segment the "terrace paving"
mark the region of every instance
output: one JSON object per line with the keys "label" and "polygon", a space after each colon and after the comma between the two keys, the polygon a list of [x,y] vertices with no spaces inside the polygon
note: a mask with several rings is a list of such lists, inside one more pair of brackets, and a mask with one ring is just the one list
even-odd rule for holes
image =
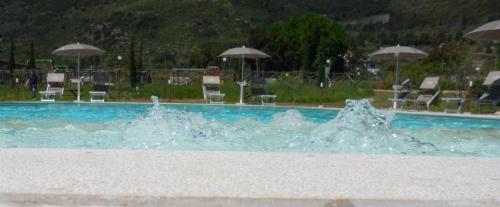
{"label": "terrace paving", "polygon": [[379,156],[297,153],[219,152],[166,151],[152,150],[81,150],[59,149],[0,149],[0,206],[25,206],[40,205],[63,206],[83,205],[90,206],[166,206],[315,206],[340,207],[389,206],[403,207],[414,206],[482,206],[487,207],[500,206],[500,158],[401,156]]}

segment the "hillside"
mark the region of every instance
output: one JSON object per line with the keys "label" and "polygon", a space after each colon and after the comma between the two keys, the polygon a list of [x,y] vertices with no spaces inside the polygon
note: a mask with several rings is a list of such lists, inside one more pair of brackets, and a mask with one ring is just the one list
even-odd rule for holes
{"label": "hillside", "polygon": [[336,21],[341,23],[360,45],[368,50],[384,44],[436,45],[440,42],[460,40],[464,32],[479,24],[495,19],[500,19],[500,5],[497,0],[313,0],[306,1],[290,0],[126,0],[6,0],[0,2],[0,59],[6,59],[10,38],[14,39],[17,46],[18,60],[26,57],[29,41],[35,40],[38,56],[48,56],[51,51],[66,43],[80,41],[96,45],[108,51],[108,55],[102,61],[110,66],[116,64],[114,60],[118,54],[125,55],[128,41],[133,38],[144,43],[145,63],[148,67],[183,66],[195,65],[201,59],[215,60],[214,55],[226,48],[246,44],[251,31],[258,28],[266,27],[274,22],[307,12],[324,14]]}

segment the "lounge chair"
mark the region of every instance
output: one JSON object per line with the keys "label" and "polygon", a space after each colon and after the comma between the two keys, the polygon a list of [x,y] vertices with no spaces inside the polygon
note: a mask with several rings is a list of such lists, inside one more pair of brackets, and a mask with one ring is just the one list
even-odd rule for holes
{"label": "lounge chair", "polygon": [[95,73],[93,76],[92,80],[93,86],[93,90],[89,92],[91,97],[91,102],[105,102],[107,96],[109,92],[109,85],[111,85],[111,78],[109,74],[107,73]]}
{"label": "lounge chair", "polygon": [[64,94],[64,90],[65,74],[63,73],[48,73],[47,76],[47,87],[45,91],[40,91],[41,97],[41,101],[44,102],[54,102],[56,97],[57,96],[61,96]]}
{"label": "lounge chair", "polygon": [[[465,93],[462,91],[455,91],[455,95],[456,96],[440,98],[445,102],[445,107],[444,112],[447,113],[457,113],[457,114],[461,113],[462,108],[465,102],[465,99],[463,95]],[[453,105],[455,105],[455,109],[452,108]]]}
{"label": "lounge chair", "polygon": [[389,98],[388,100],[394,104],[395,108],[398,108],[403,109],[403,107],[407,101],[409,101],[408,97],[409,98],[412,92],[411,83],[412,85],[412,80],[408,79],[407,79],[399,85],[395,85],[393,86],[393,90],[396,90],[398,95],[397,96],[394,100],[394,98]]}
{"label": "lounge chair", "polygon": [[260,78],[253,78],[250,83],[250,94],[247,96],[253,99],[258,98],[260,98],[262,106],[263,105],[275,105],[277,96],[276,94],[267,92],[266,88],[267,84],[267,82],[265,78],[264,78],[258,77]]}
{"label": "lounge chair", "polygon": [[495,113],[496,111],[496,107],[500,102],[500,71],[491,71],[486,78],[483,84],[484,85],[488,87],[488,91],[482,95],[479,99],[480,114],[484,112],[482,105],[492,105],[492,112]]}
{"label": "lounge chair", "polygon": [[438,96],[440,92],[438,89],[439,77],[428,77],[426,78],[425,78],[420,87],[420,94],[415,101],[415,106],[417,110],[419,109],[419,105],[421,105],[425,104],[428,112],[430,109],[430,105],[435,101]]}
{"label": "lounge chair", "polygon": [[225,94],[221,93],[221,81],[219,76],[203,76],[203,90],[204,98],[205,102],[212,104],[223,104],[224,100]]}

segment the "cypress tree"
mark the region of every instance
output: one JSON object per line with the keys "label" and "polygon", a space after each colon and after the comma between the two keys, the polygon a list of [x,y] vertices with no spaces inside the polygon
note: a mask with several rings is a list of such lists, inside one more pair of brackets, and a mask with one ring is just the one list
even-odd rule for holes
{"label": "cypress tree", "polygon": [[130,75],[130,83],[132,87],[136,87],[137,85],[137,72],[135,60],[135,55],[134,40],[132,39],[130,44],[129,59],[129,64],[128,64]]}
{"label": "cypress tree", "polygon": [[8,68],[9,72],[9,77],[12,88],[13,87],[15,86],[14,74],[15,64],[15,47],[14,42],[15,41],[11,40],[9,56]]}
{"label": "cypress tree", "polygon": [[139,46],[139,50],[138,59],[137,68],[141,71],[143,71],[144,70],[143,65],[143,42],[141,41]]}
{"label": "cypress tree", "polygon": [[31,40],[30,46],[30,50],[29,57],[30,57],[28,65],[28,69],[36,69],[35,54],[34,42],[32,41]]}

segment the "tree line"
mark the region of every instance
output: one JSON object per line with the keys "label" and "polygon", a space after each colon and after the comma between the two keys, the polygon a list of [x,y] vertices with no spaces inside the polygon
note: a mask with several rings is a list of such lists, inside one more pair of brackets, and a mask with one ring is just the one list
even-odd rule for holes
{"label": "tree line", "polygon": [[[374,36],[379,35],[380,41],[373,41],[363,33],[355,34],[348,33],[345,28],[327,16],[313,13],[307,13],[302,15],[289,18],[285,20],[276,22],[266,27],[259,27],[251,31],[246,45],[263,51],[270,54],[273,58],[261,61],[262,70],[283,71],[293,71],[316,72],[320,77],[324,77],[325,67],[329,67],[328,60],[332,67],[333,71],[342,72],[346,70],[347,61],[352,67],[361,66],[366,59],[366,54],[375,49],[366,44],[370,42],[377,47],[395,45],[397,37],[389,38],[385,32],[378,33]],[[447,34],[441,31],[437,31],[437,37],[442,37],[443,42],[447,42],[443,48],[434,47],[426,49],[431,52],[429,58],[413,63],[425,69],[416,70],[419,72],[411,71],[409,75],[421,76],[425,73],[430,74],[445,74],[441,66],[441,62],[448,68],[462,68],[471,52],[486,48],[486,53],[495,53],[491,49],[493,45],[491,43],[479,45],[479,49],[472,42],[460,40],[456,41]],[[126,57],[126,67],[130,75],[130,86],[136,86],[140,83],[139,78],[139,71],[144,70],[144,39],[131,37],[129,41]],[[209,43],[200,44],[201,50],[193,52],[187,61],[194,67],[202,67],[219,63],[218,56],[225,49],[220,45]],[[12,72],[16,66],[15,62],[16,46],[11,39],[10,45],[8,69]],[[26,69],[35,69],[35,51],[34,42],[31,40]],[[149,57],[157,61],[177,58],[168,54],[159,54],[163,57]],[[403,43],[418,44],[411,36]],[[101,65],[110,65],[104,61],[96,61]],[[421,33],[419,37],[426,39],[425,34]],[[388,64],[386,69],[390,70],[393,66]],[[136,48],[136,42],[139,42],[139,49]],[[172,60],[174,65],[178,61]],[[13,76],[10,80],[13,84]]]}

